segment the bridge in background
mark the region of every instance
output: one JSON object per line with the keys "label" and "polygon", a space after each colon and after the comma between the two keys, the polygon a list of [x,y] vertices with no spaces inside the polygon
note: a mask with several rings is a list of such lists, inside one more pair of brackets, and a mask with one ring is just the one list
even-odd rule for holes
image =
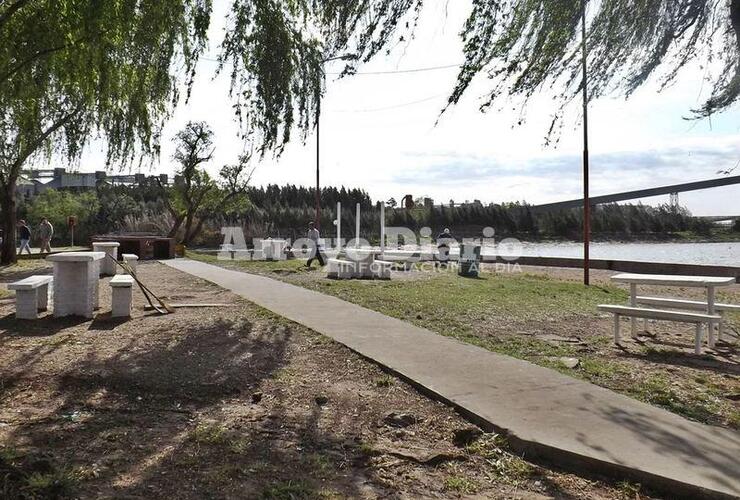
{"label": "bridge in background", "polygon": [[[590,197],[590,205],[604,204],[663,195],[670,195],[671,204],[678,205],[678,193],[732,185],[740,184],[740,175],[715,179],[637,190],[600,196]],[[531,208],[533,212],[544,212],[583,207],[583,198],[533,206]],[[726,216],[722,218],[714,218],[715,221],[721,221],[737,219],[737,217]]]}

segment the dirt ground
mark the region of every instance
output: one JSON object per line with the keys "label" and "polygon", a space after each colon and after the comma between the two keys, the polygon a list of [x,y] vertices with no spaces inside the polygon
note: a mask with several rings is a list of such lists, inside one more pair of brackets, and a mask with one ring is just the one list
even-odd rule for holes
{"label": "dirt ground", "polygon": [[[53,319],[48,313],[35,322],[14,319],[12,298],[0,301],[0,497],[9,498],[305,498],[635,498],[640,487],[627,483],[608,483],[595,478],[583,478],[529,462],[507,452],[505,442],[472,426],[449,408],[431,400],[340,345],[305,328],[276,317],[211,284],[155,263],[142,263],[138,274],[152,289],[172,302],[225,303],[232,307],[181,309],[165,317],[143,310],[144,298],[136,289],[134,314],[128,322],[109,318],[110,288],[101,282],[101,307],[93,321],[76,318]],[[2,274],[4,283],[45,269]]]}

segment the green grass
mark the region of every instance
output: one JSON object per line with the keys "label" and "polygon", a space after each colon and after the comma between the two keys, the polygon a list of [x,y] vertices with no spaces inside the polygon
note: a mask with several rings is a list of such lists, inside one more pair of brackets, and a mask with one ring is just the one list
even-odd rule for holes
{"label": "green grass", "polygon": [[227,429],[223,425],[208,423],[197,424],[195,429],[190,434],[190,438],[196,443],[202,445],[221,445],[227,443],[228,439]]}
{"label": "green grass", "polygon": [[389,375],[384,375],[384,376],[378,378],[378,379],[374,380],[374,385],[379,388],[387,388],[393,386],[395,382],[395,378]]}
{"label": "green grass", "polygon": [[51,268],[51,263],[43,259],[31,259],[27,260],[18,260],[15,264],[0,266],[0,276],[8,276],[17,273],[33,271],[44,269]]}
{"label": "green grass", "polygon": [[489,466],[493,476],[498,480],[511,484],[517,484],[530,478],[535,473],[535,468],[530,464],[521,458],[508,451],[508,444],[505,438],[496,434],[487,434],[465,447],[465,450],[470,454],[479,456],[485,459]]}
{"label": "green grass", "polygon": [[563,282],[532,275],[495,275],[484,272],[479,279],[463,279],[447,272],[411,283],[403,280],[365,282],[353,280],[346,280],[307,284],[312,287],[333,295],[340,296],[374,309],[381,308],[387,314],[425,326],[438,325],[443,321],[451,330],[464,331],[477,321],[485,321],[490,314],[504,315],[516,319],[541,320],[565,316],[575,313],[592,313],[598,303],[626,301],[628,294],[614,287],[596,287],[586,288],[576,283]]}
{"label": "green grass", "polygon": [[[194,251],[187,251],[187,257],[192,259],[215,264],[245,268],[252,272],[283,274],[309,273],[312,271],[305,266],[306,261],[301,259],[295,259],[275,261],[255,260],[220,260],[215,253],[206,253]],[[314,273],[318,268],[318,264],[313,265]]]}
{"label": "green grass", "polygon": [[452,476],[445,479],[444,484],[446,490],[455,492],[455,493],[467,495],[473,494],[477,492],[479,487],[476,482],[463,476]]}
{"label": "green grass", "polygon": [[[54,498],[66,498],[70,496],[78,483],[86,477],[85,471],[68,467],[60,467],[55,463],[45,457],[27,456],[12,448],[0,447],[0,498],[25,498],[29,499]],[[41,462],[46,465],[40,467]]]}
{"label": "green grass", "polygon": [[312,499],[321,498],[318,492],[308,483],[304,481],[286,481],[274,484],[264,489],[261,494],[260,498],[267,500],[293,500]]}

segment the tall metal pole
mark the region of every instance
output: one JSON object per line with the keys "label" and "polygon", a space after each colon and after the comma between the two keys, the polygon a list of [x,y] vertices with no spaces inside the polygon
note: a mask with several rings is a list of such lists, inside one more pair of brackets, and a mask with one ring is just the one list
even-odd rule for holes
{"label": "tall metal pole", "polygon": [[584,269],[584,284],[589,287],[590,281],[590,210],[589,187],[589,160],[588,137],[588,100],[587,77],[587,52],[586,29],[586,0],[582,0],[582,42],[583,100],[583,195],[584,199],[583,210],[583,231],[584,253],[583,259]]}
{"label": "tall metal pole", "polygon": [[317,103],[316,126],[316,183],[315,202],[316,208],[315,225],[317,229],[320,229],[320,214],[321,216],[320,207],[320,108],[321,98],[320,96]]}

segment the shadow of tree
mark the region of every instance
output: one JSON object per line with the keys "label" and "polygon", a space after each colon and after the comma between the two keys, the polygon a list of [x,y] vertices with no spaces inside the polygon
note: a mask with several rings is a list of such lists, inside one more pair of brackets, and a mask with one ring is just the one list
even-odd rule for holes
{"label": "shadow of tree", "polygon": [[[656,415],[634,409],[630,411],[616,406],[595,404],[579,409],[597,414],[617,425],[621,431],[633,434],[640,446],[650,451],[653,456],[666,456],[666,463],[653,462],[649,468],[660,470],[668,477],[672,477],[674,481],[687,481],[686,488],[694,481],[700,480],[712,482],[723,486],[731,492],[737,485],[738,478],[737,463],[737,454],[740,450],[740,435],[728,429],[713,428],[696,424],[668,414],[656,420]],[[625,463],[604,446],[596,443],[581,433],[577,439],[584,445],[606,456],[615,463],[633,467],[637,464],[639,469],[645,465],[640,450],[634,449],[630,459],[633,463]],[[584,393],[584,399],[589,400],[589,395]],[[680,468],[676,468],[676,462],[681,464]]]}
{"label": "shadow of tree", "polygon": [[[89,476],[81,485],[86,496],[138,497],[177,492],[181,498],[221,497],[230,495],[250,497],[270,486],[311,490],[320,488],[320,480],[346,465],[343,457],[323,454],[321,450],[354,449],[346,453],[360,457],[357,443],[345,443],[345,438],[318,430],[321,408],[316,407],[308,420],[296,417],[289,406],[278,405],[270,414],[251,402],[251,394],[264,379],[272,377],[288,363],[286,354],[293,335],[291,327],[279,325],[256,329],[250,319],[242,317],[198,322],[172,333],[168,324],[144,337],[130,337],[116,344],[115,349],[91,349],[63,367],[62,372],[43,380],[44,372],[34,372],[34,361],[49,354],[56,346],[42,345],[31,349],[20,358],[20,363],[3,376],[0,404],[7,404],[8,390],[19,384],[40,385],[54,397],[45,414],[20,415],[14,420],[6,441],[27,449],[50,450],[60,463],[86,471]],[[356,475],[341,481],[344,495],[359,496]],[[28,331],[0,337],[28,338]],[[293,472],[297,466],[302,468],[301,480],[297,482]],[[17,325],[8,324],[6,317],[4,328],[11,332]],[[115,327],[100,335],[116,335]],[[209,426],[216,430],[214,436],[209,437]]]}
{"label": "shadow of tree", "polygon": [[643,353],[632,352],[627,350],[620,350],[619,357],[667,365],[680,366],[722,374],[727,374],[740,375],[740,365],[732,361],[724,361],[716,355],[711,356],[694,354],[675,351],[649,350]]}

